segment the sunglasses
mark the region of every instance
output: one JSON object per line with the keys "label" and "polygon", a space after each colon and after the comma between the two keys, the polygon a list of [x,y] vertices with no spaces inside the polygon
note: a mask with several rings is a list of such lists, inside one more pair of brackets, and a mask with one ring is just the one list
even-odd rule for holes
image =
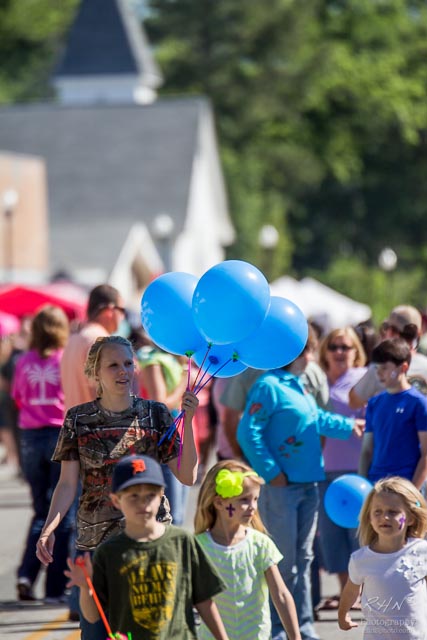
{"label": "sunglasses", "polygon": [[354,349],[354,347],[353,346],[343,345],[331,344],[327,346],[327,350],[333,352],[340,351],[347,352]]}
{"label": "sunglasses", "polygon": [[124,315],[126,315],[126,310],[125,308],[120,306],[114,305],[114,309],[119,311]]}

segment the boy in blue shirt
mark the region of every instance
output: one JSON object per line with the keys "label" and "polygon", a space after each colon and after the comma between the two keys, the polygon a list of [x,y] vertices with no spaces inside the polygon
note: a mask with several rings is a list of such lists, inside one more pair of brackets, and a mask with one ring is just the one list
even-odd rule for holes
{"label": "boy in blue shirt", "polygon": [[359,473],[373,482],[388,476],[400,476],[410,480],[420,490],[427,477],[427,397],[411,386],[407,378],[407,373],[411,360],[411,351],[406,341],[400,338],[383,340],[373,351],[372,358],[377,368],[377,375],[386,390],[369,400],[366,413],[366,428],[363,437]]}

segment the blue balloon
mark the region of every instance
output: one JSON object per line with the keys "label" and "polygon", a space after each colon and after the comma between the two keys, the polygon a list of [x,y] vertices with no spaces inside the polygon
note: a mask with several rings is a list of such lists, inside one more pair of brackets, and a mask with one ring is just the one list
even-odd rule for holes
{"label": "blue balloon", "polygon": [[372,488],[372,484],[365,478],[356,474],[344,474],[333,481],[326,490],[324,498],[324,506],[327,514],[332,521],[339,526],[346,528],[354,528],[358,526],[359,522],[359,515],[364,502]]}
{"label": "blue balloon", "polygon": [[242,373],[248,367],[238,360],[233,345],[212,345],[208,350],[208,344],[205,342],[205,346],[194,353],[192,357],[198,367],[202,367],[201,371],[201,375],[206,374],[205,378],[212,376],[220,378],[227,378]]}
{"label": "blue balloon", "polygon": [[196,287],[193,298],[193,309],[195,322],[200,331],[207,341],[217,344],[230,344],[243,339],[255,330],[264,319],[270,304],[270,291],[268,283],[264,275],[254,266],[246,262],[235,260],[230,260],[217,264],[206,272],[200,279]]}
{"label": "blue balloon", "polygon": [[303,350],[307,341],[308,333],[308,322],[299,307],[289,300],[272,295],[269,309],[261,325],[249,336],[244,340],[234,345],[240,360],[249,367],[260,369],[270,369],[285,366],[297,358]]}
{"label": "blue balloon", "polygon": [[188,355],[200,348],[205,342],[195,324],[192,309],[192,300],[194,291],[197,284],[197,278],[190,274],[182,272],[169,272],[158,277],[146,288],[141,301],[141,319],[143,327],[153,342],[161,348],[171,353],[181,355]]}

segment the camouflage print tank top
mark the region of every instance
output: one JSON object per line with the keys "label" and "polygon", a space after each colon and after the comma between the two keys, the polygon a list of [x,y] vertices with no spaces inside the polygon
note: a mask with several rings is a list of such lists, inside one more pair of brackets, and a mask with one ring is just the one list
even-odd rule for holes
{"label": "camouflage print tank top", "polygon": [[[160,439],[174,420],[164,404],[134,397],[132,407],[116,414],[103,409],[97,400],[73,407],[67,412],[52,460],[59,462],[77,460],[80,464],[80,476],[82,487],[77,516],[77,549],[91,550],[123,528],[123,516],[113,505],[110,498],[112,473],[114,465],[121,457],[134,453],[148,455],[163,464],[178,456],[180,441],[178,434],[173,440],[165,439],[159,447]],[[168,520],[167,512],[164,519]]]}

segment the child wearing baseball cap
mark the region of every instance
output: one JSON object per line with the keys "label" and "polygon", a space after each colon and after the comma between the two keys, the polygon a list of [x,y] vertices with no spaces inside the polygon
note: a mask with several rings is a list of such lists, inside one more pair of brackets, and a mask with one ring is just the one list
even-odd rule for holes
{"label": "child wearing baseball cap", "polygon": [[69,570],[65,573],[70,579],[68,587],[75,584],[80,588],[80,604],[83,615],[91,623],[98,621],[101,615],[90,591],[87,578],[92,578],[95,593],[111,627],[134,640],[165,640],[172,637],[177,640],[188,640],[197,637],[193,613],[194,606],[215,638],[219,640],[229,640],[216,606],[212,598],[226,587],[194,536],[182,529],[174,526],[166,526],[156,518],[164,490],[165,483],[160,465],[151,457],[140,455],[123,457],[116,465],[113,473],[111,498],[113,505],[123,513],[125,520],[124,531],[106,541],[97,548],[93,557],[93,566],[88,552],[84,556],[85,569],[68,559]]}

